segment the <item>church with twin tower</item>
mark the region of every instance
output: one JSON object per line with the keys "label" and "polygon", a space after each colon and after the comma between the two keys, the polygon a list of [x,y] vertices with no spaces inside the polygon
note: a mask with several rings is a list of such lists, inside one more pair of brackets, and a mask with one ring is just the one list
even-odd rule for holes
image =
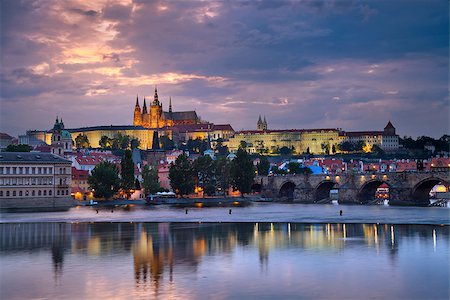
{"label": "church with twin tower", "polygon": [[173,112],[172,108],[171,97],[169,100],[169,111],[163,111],[163,107],[162,102],[159,101],[157,89],[155,86],[154,98],[152,102],[150,102],[148,108],[145,97],[144,97],[142,109],[140,108],[138,96],[137,95],[136,102],[134,111],[133,124],[135,126],[141,126],[145,128],[156,128],[171,127],[177,125],[196,124],[201,123],[195,111],[189,111]]}

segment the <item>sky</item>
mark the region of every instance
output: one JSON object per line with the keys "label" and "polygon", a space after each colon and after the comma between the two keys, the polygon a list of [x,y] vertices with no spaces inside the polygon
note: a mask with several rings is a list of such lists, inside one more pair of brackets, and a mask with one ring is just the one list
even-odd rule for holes
{"label": "sky", "polygon": [[62,117],[66,128],[101,125],[132,125],[136,94],[142,103],[143,97],[152,98],[155,84],[165,111],[171,96],[174,111],[195,110],[202,119],[219,124],[230,123],[235,130],[254,129],[259,115],[266,116],[269,129],[307,128],[342,128],[347,131],[382,130],[390,119],[400,135],[439,137],[449,132],[449,2],[445,0],[371,1],[215,1],[72,0],[64,1],[2,0],[0,10],[0,57],[1,61],[0,80],[0,131],[16,136],[30,129],[51,129],[56,116]]}

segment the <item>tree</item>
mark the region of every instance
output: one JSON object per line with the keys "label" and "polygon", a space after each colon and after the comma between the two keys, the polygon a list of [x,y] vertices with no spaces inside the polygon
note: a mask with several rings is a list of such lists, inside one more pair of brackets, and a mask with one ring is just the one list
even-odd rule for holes
{"label": "tree", "polygon": [[112,145],[112,139],[110,139],[110,138],[106,136],[102,136],[99,142],[100,147],[104,149],[111,149]]}
{"label": "tree", "polygon": [[161,148],[165,150],[171,150],[175,148],[174,142],[167,136],[164,135],[160,137]]}
{"label": "tree", "polygon": [[175,162],[176,163],[172,163],[169,169],[169,178],[172,189],[179,195],[181,196],[192,193],[194,189],[195,184],[194,179],[193,169],[191,164],[188,160],[186,154],[181,154],[183,155],[179,155]]}
{"label": "tree", "polygon": [[329,155],[330,151],[330,145],[327,143],[322,143],[321,146],[321,148],[325,154]]}
{"label": "tree", "polygon": [[136,177],[135,182],[135,189],[137,190],[141,190],[141,185],[138,179]]}
{"label": "tree", "polygon": [[311,148],[307,147],[306,154],[310,155],[308,154],[310,154],[310,149]]}
{"label": "tree", "polygon": [[341,142],[338,146],[338,147],[341,151],[348,152],[354,151],[354,147],[353,143],[352,143],[349,141],[345,141]]}
{"label": "tree", "polygon": [[160,150],[160,144],[158,131],[154,131],[152,142],[152,150]]}
{"label": "tree", "polygon": [[363,151],[363,150],[366,145],[367,144],[363,141],[357,141],[354,145],[354,150],[357,151]]}
{"label": "tree", "polygon": [[228,159],[224,156],[220,157],[219,156],[215,162],[215,172],[217,185],[218,189],[222,191],[225,196],[226,196],[226,192],[228,191],[230,184],[230,163]]}
{"label": "tree", "polygon": [[123,157],[122,155],[121,164],[121,187],[129,197],[130,191],[130,190],[134,188],[135,179],[134,174],[134,163],[133,163],[131,150],[125,150]]}
{"label": "tree", "polygon": [[239,148],[241,148],[245,150],[246,149],[248,145],[246,141],[242,140],[240,142]]}
{"label": "tree", "polygon": [[210,156],[206,155],[207,156],[202,156],[198,158],[198,159],[194,161],[193,166],[194,173],[196,177],[198,186],[202,188],[205,194],[209,195],[213,195],[215,192],[216,181],[215,176],[215,172],[214,163]]}
{"label": "tree", "polygon": [[20,144],[16,145],[10,144],[3,150],[6,152],[30,152],[33,148],[30,146],[26,144]]}
{"label": "tree", "polygon": [[302,167],[299,162],[289,162],[288,165],[288,172],[291,174],[299,174],[301,173]]}
{"label": "tree", "polygon": [[336,146],[334,143],[332,146],[332,152],[334,155],[337,151]]}
{"label": "tree", "polygon": [[266,156],[262,156],[260,159],[260,163],[257,166],[257,170],[259,175],[265,176],[269,174],[268,173],[270,168],[270,163]]}
{"label": "tree", "polygon": [[87,136],[88,135],[83,134],[79,134],[75,139],[76,146],[78,149],[85,148],[89,148],[90,146],[89,140]]}
{"label": "tree", "polygon": [[245,192],[246,193],[250,192],[252,183],[255,176],[255,170],[252,162],[249,156],[246,151],[241,148],[239,148],[236,154],[236,158],[231,161],[230,172],[231,185],[232,185],[234,190],[239,190],[242,197]]}
{"label": "tree", "polygon": [[284,146],[279,149],[279,153],[282,155],[290,155],[292,152],[291,148]]}
{"label": "tree", "polygon": [[189,139],[187,143],[187,148],[190,153],[203,154],[204,151],[208,149],[207,141],[204,140],[199,138],[194,139],[196,140]]}
{"label": "tree", "polygon": [[143,180],[142,187],[144,188],[146,197],[147,195],[158,193],[161,189],[158,174],[158,170],[154,167],[150,167],[147,165],[145,165],[142,172],[142,176]]}
{"label": "tree", "polygon": [[113,196],[119,189],[120,185],[120,181],[118,175],[118,171],[115,165],[107,161],[104,161],[97,165],[96,165],[88,179],[88,183],[90,188],[94,191],[94,197],[99,198],[105,198],[107,199]]}
{"label": "tree", "polygon": [[218,155],[223,156],[228,154],[228,147],[223,145],[223,140],[222,138],[218,138],[217,141],[215,148],[215,152],[216,151]]}

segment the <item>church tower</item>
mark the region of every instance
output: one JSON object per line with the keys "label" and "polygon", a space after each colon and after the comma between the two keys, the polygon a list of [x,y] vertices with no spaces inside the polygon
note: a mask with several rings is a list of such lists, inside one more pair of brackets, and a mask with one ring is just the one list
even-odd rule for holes
{"label": "church tower", "polygon": [[144,102],[142,112],[142,126],[148,128],[150,127],[150,116],[147,110],[146,100],[144,96]]}
{"label": "church tower", "polygon": [[264,118],[262,125],[264,131],[266,131],[268,126],[267,123],[265,115]]}
{"label": "church tower", "polygon": [[261,115],[260,114],[257,122],[257,129],[258,131],[262,131],[264,130],[263,127],[263,123],[261,119]]}
{"label": "church tower", "polygon": [[142,118],[141,111],[138,100],[138,96],[137,95],[135,108],[134,112],[133,125],[136,126],[142,126]]}
{"label": "church tower", "polygon": [[157,88],[155,85],[154,99],[150,107],[150,128],[159,128],[165,126],[164,117],[162,113],[162,103],[160,103],[158,97]]}

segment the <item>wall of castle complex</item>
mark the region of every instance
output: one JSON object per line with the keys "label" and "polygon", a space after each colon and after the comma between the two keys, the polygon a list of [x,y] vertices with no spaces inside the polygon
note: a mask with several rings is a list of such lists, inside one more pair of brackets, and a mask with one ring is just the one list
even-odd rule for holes
{"label": "wall of castle complex", "polygon": [[[101,130],[79,131],[70,131],[74,140],[78,135],[83,134],[87,136],[90,143],[91,147],[95,148],[99,148],[100,146],[99,142],[102,136],[106,136],[111,139],[115,137],[119,132],[123,135],[128,135],[135,138],[139,139],[140,143],[139,148],[145,150],[153,148],[152,147],[153,136],[156,129],[140,129],[110,130],[106,130]],[[159,134],[159,137],[163,136],[167,136],[171,139],[173,139],[172,130],[158,130]]]}
{"label": "wall of castle complex", "polygon": [[234,137],[230,138],[229,141],[224,143],[228,146],[229,150],[233,152],[238,150],[241,141],[245,141],[247,144],[247,151],[253,153],[257,153],[264,149],[268,151],[269,153],[274,151],[278,148],[287,147],[292,149],[293,147],[295,153],[304,153],[309,148],[310,153],[314,154],[323,153],[322,144],[328,144],[331,151],[332,146],[339,144],[339,135],[337,130],[320,130],[308,132],[300,131],[288,131],[290,130],[281,131],[246,132],[236,133]]}

